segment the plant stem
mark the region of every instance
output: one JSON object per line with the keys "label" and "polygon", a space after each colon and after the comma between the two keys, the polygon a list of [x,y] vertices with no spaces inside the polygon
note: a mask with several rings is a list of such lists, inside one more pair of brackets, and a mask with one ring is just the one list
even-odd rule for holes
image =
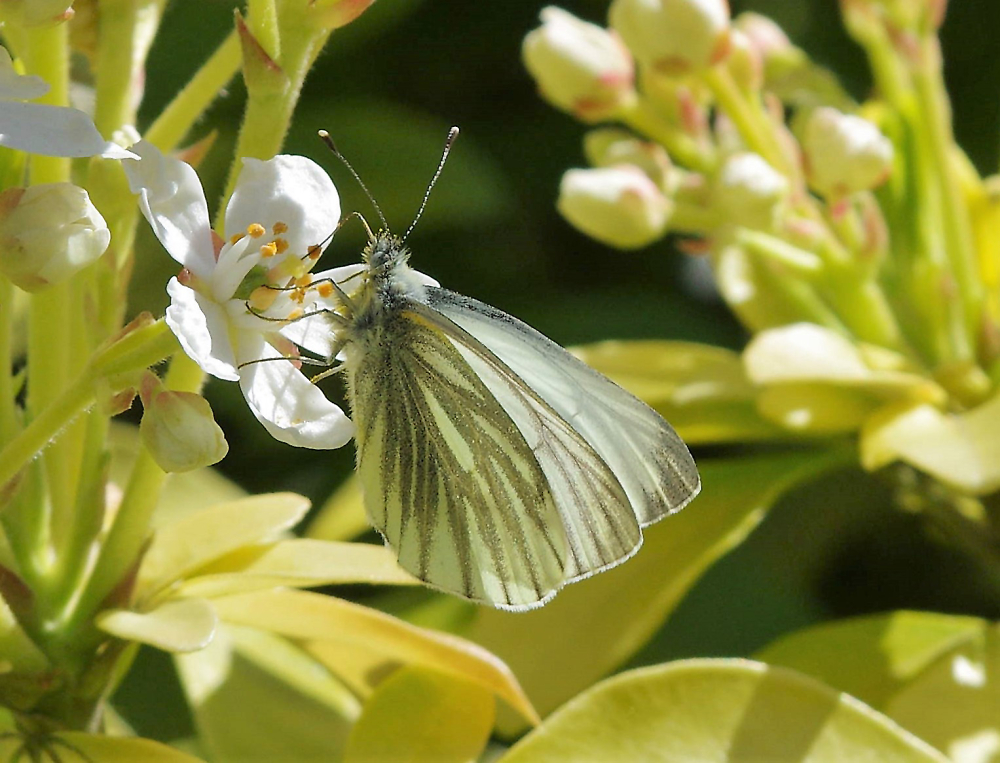
{"label": "plant stem", "polygon": [[711,169],[712,161],[693,139],[665,120],[640,99],[625,109],[619,116],[620,120],[634,130],[659,143],[665,147],[673,160],[684,167],[697,171],[704,172]]}

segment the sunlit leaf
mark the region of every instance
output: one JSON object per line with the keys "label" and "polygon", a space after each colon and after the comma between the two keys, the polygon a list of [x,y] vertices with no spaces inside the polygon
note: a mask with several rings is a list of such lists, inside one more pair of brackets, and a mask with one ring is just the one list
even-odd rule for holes
{"label": "sunlit leaf", "polygon": [[956,414],[947,414],[930,405],[895,406],[878,412],[866,425],[862,432],[861,446],[862,462],[867,469],[873,470],[899,459],[962,491],[984,495],[1000,489],[1000,417],[1000,394],[972,410]]}
{"label": "sunlit leaf", "polygon": [[365,511],[360,479],[353,473],[330,497],[322,506],[306,529],[305,534],[312,538],[334,541],[351,540],[370,528]]}
{"label": "sunlit leaf", "polygon": [[981,633],[984,622],[976,618],[951,616],[933,613],[900,611],[889,614],[854,618],[816,626],[784,636],[757,653],[755,657],[769,664],[780,665],[808,674],[877,708],[882,709],[890,697],[948,651]]}
{"label": "sunlit leaf", "polygon": [[14,669],[27,672],[42,671],[48,667],[48,660],[38,648],[24,630],[5,601],[0,596],[0,674]]}
{"label": "sunlit leaf", "polygon": [[324,667],[282,638],[271,634],[222,625],[212,643],[204,650],[174,657],[179,675],[193,713],[200,740],[214,763],[245,763],[249,761],[323,761],[339,759],[351,724],[360,712],[360,705]]}
{"label": "sunlit leaf", "polygon": [[466,763],[477,760],[490,735],[495,715],[495,701],[492,694],[479,685],[456,679],[431,669],[410,666],[399,669],[383,682],[365,704],[363,713],[351,731],[344,756],[345,763],[371,763],[375,761],[391,761],[395,763]]}
{"label": "sunlit leaf", "polygon": [[97,617],[97,625],[101,630],[123,639],[146,644],[171,652],[187,652],[202,649],[211,641],[217,626],[217,617],[212,605],[203,599],[189,599],[170,600],[147,613],[124,610],[111,610],[103,612]]}
{"label": "sunlit leaf", "polygon": [[[482,609],[466,635],[500,656],[509,664],[540,712],[544,715],[627,660],[650,638],[685,594],[714,560],[736,545],[764,518],[768,509],[787,488],[835,466],[846,455],[837,451],[806,450],[699,463],[703,484],[702,494],[685,510],[644,530],[645,545],[634,558],[614,569],[568,587],[544,608],[518,614]],[[523,726],[508,717],[502,727],[512,732]]]}
{"label": "sunlit leaf", "polygon": [[789,666],[816,677],[866,702],[961,763],[983,763],[1000,760],[1000,636],[995,625],[980,619],[939,614],[903,611],[822,625],[786,636],[761,652],[758,656],[770,663]]}
{"label": "sunlit leaf", "polygon": [[384,546],[360,543],[349,543],[304,539],[289,539],[265,546],[245,547],[215,561],[181,584],[178,590],[179,595],[213,597],[282,586],[311,587],[322,585],[356,583],[396,585],[413,585],[419,582],[399,566],[393,553]]}
{"label": "sunlit leaf", "polygon": [[501,758],[502,763],[600,763],[611,761],[660,761],[664,763],[690,763],[694,761],[792,763],[842,763],[847,760],[886,763],[945,763],[946,758],[861,702],[793,671],[743,660],[690,660],[628,672],[604,681],[566,704]]}
{"label": "sunlit leaf", "polygon": [[248,544],[256,544],[276,539],[280,533],[294,526],[304,515],[310,506],[307,498],[291,493],[279,493],[253,496],[217,505],[183,517],[159,529],[143,561],[139,574],[139,589],[148,595],[217,558]]}
{"label": "sunlit leaf", "polygon": [[[200,759],[153,740],[133,737],[116,737],[78,732],[63,732],[49,736],[44,742],[44,747],[49,753],[39,760],[61,761],[65,763],[161,763],[203,763]],[[22,760],[27,761],[36,759],[25,754],[15,757],[24,740],[17,737],[0,738],[0,760],[7,761]]]}
{"label": "sunlit leaf", "polygon": [[786,432],[760,416],[755,405],[756,388],[747,380],[740,356],[733,351],[695,343],[648,340],[644,341],[609,341],[573,348],[574,354],[650,405],[668,420],[688,443],[747,441],[787,436]]}
{"label": "sunlit leaf", "polygon": [[218,598],[214,602],[221,618],[229,622],[268,630],[304,641],[306,648],[337,673],[338,662],[348,651],[339,649],[337,645],[359,645],[379,656],[379,664],[411,664],[429,667],[485,687],[503,699],[525,718],[533,721],[537,716],[510,670],[502,661],[479,646],[450,635],[419,628],[380,612],[335,598],[307,592],[288,590],[274,590]]}

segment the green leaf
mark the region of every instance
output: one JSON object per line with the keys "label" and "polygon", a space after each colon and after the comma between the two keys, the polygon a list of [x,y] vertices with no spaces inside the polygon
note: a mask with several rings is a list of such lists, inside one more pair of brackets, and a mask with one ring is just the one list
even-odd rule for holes
{"label": "green leaf", "polygon": [[[702,494],[685,510],[644,530],[644,546],[635,557],[616,568],[568,587],[544,608],[517,614],[482,609],[466,635],[507,661],[531,698],[543,715],[622,664],[646,642],[706,569],[756,527],[779,496],[793,485],[830,468],[844,458],[842,451],[799,451],[704,462],[699,465],[703,482]],[[510,733],[522,726],[507,717],[500,726]]]}
{"label": "green leaf", "polygon": [[457,679],[434,670],[412,666],[399,669],[383,682],[365,704],[363,713],[351,731],[344,757],[344,763],[371,763],[376,760],[396,763],[467,763],[477,760],[490,736],[495,714],[495,703],[492,694],[479,685]]}
{"label": "green leaf", "polygon": [[214,600],[219,616],[227,622],[268,630],[303,641],[305,648],[342,677],[344,672],[358,676],[371,683],[401,663],[425,666],[482,686],[503,699],[524,717],[532,721],[538,717],[513,675],[503,662],[479,646],[450,635],[419,628],[384,613],[328,596],[293,590],[273,590],[219,598]]}
{"label": "green leaf", "polygon": [[784,666],[808,674],[881,710],[890,697],[948,651],[981,633],[984,623],[976,618],[917,612],[901,611],[890,614],[855,618],[808,628],[783,637],[756,654],[756,658],[769,664]]}
{"label": "green leaf", "polygon": [[98,615],[96,623],[101,630],[123,639],[146,644],[171,652],[188,652],[202,649],[211,641],[217,626],[217,617],[212,605],[203,599],[190,599],[170,600],[153,610],[144,613],[126,610],[108,610]]}
{"label": "green leaf", "polygon": [[361,543],[349,543],[304,539],[291,539],[264,546],[244,547],[199,570],[198,574],[181,583],[177,595],[213,597],[282,586],[311,587],[322,585],[358,583],[392,585],[414,585],[420,582],[398,566],[394,553],[384,546]]}
{"label": "green leaf", "polygon": [[328,670],[300,649],[279,636],[259,631],[222,625],[212,643],[200,652],[174,656],[180,678],[194,716],[200,739],[214,763],[244,763],[250,761],[322,761],[339,759],[351,725],[361,712],[360,703]]}
{"label": "green leaf", "polygon": [[756,390],[746,377],[739,354],[729,350],[695,343],[649,340],[645,341],[609,341],[573,348],[574,354],[644,401],[666,418],[689,444],[744,441],[788,437],[786,432],[760,416],[755,405]]}
{"label": "green leaf", "polygon": [[604,681],[568,703],[502,757],[500,763],[605,763],[609,761],[660,761],[664,763],[689,763],[693,761],[731,761],[735,763],[842,763],[846,761],[878,761],[882,763],[945,763],[946,758],[861,702],[792,671],[743,660],[689,660],[632,671]]}
{"label": "green leaf", "polygon": [[158,529],[140,568],[138,588],[141,596],[150,596],[175,581],[181,579],[200,567],[245,545],[262,543],[274,539],[300,521],[310,506],[308,499],[292,493],[278,493],[253,496],[217,505],[182,517]]}
{"label": "green leaf", "polygon": [[[153,740],[131,737],[115,737],[77,732],[63,732],[50,736],[43,745],[50,753],[39,760],[79,761],[83,760],[94,763],[204,763],[199,759]],[[35,759],[23,754],[20,758],[14,757],[23,741],[18,736],[0,740],[0,760],[11,761],[20,759],[26,761]]]}
{"label": "green leaf", "polygon": [[958,761],[991,761],[1000,753],[1000,637],[996,625],[976,618],[905,611],[861,618],[819,626],[784,637],[761,652],[760,659],[801,670],[859,698],[883,712],[897,722]]}

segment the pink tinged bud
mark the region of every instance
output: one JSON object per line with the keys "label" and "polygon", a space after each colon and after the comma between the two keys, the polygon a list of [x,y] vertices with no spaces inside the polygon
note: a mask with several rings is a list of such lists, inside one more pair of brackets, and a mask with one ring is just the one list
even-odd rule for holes
{"label": "pink tinged bud", "polygon": [[550,6],[541,11],[542,26],[529,33],[524,39],[522,53],[524,64],[536,81],[543,97],[555,106],[590,123],[611,118],[615,112],[635,98],[633,60],[616,34],[596,25],[581,20],[564,10]]}
{"label": "pink tinged bud", "polygon": [[185,472],[217,463],[228,453],[228,445],[207,401],[198,394],[167,390],[152,373],[144,377],[140,390],[144,410],[140,425],[140,432],[143,442],[158,465],[166,472]]}
{"label": "pink tinged bud", "polygon": [[575,227],[597,240],[618,248],[631,249],[645,246],[665,235],[673,204],[646,174],[636,167],[618,167],[567,171],[562,179],[557,207],[562,215]]}
{"label": "pink tinged bud", "polygon": [[584,137],[584,152],[590,164],[595,167],[613,167],[623,165],[630,165],[640,168],[662,190],[675,185],[675,173],[666,150],[659,144],[638,139],[630,132],[613,128],[600,128],[591,131]]}
{"label": "pink tinged bud", "polygon": [[711,66],[724,58],[729,50],[730,16],[727,0],[614,0],[609,11],[610,24],[618,33],[639,62],[668,74],[678,74]]}
{"label": "pink tinged bud", "polygon": [[375,0],[309,0],[310,10],[322,25],[331,30],[337,29],[350,23],[356,19],[373,4]]}
{"label": "pink tinged bud", "polygon": [[0,16],[4,21],[27,27],[50,26],[67,21],[73,17],[74,13],[71,1],[63,0],[0,0]]}
{"label": "pink tinged bud", "polygon": [[746,12],[739,15],[734,21],[734,27],[744,35],[749,43],[763,59],[784,55],[793,50],[794,46],[781,27],[768,17],[752,12]]}
{"label": "pink tinged bud", "polygon": [[820,107],[811,114],[806,125],[802,142],[810,187],[827,198],[835,198],[873,188],[883,182],[889,175],[893,158],[893,145],[872,123],[858,116],[844,114],[832,107]]}
{"label": "pink tinged bud", "polygon": [[68,182],[9,189],[0,194],[0,272],[25,291],[36,291],[69,278],[102,255],[110,244],[110,232],[102,216],[91,202],[85,190]]}
{"label": "pink tinged bud", "polygon": [[731,156],[725,161],[717,178],[714,193],[714,200],[726,222],[747,228],[766,230],[773,228],[781,207],[789,192],[789,184],[786,177],[774,169],[758,154],[743,152]]}

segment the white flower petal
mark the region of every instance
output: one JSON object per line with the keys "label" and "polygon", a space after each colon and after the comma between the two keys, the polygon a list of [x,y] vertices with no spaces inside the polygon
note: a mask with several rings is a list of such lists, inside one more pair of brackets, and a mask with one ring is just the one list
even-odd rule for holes
{"label": "white flower petal", "polygon": [[31,100],[45,95],[49,90],[49,86],[41,77],[18,74],[14,67],[10,54],[5,48],[0,47],[0,100]]}
{"label": "white flower petal", "polygon": [[172,278],[166,287],[172,303],[166,310],[166,320],[187,355],[193,359],[206,373],[224,380],[235,381],[240,378],[236,365],[235,353],[229,339],[228,322],[224,309],[219,305]]}
{"label": "white flower petal", "polygon": [[282,355],[265,341],[261,334],[242,332],[238,340],[240,362],[260,360],[241,367],[240,385],[249,406],[255,415],[273,437],[290,445],[318,449],[330,449],[342,447],[353,437],[354,425],[339,407],[327,400],[319,388],[314,385],[290,362],[281,359]]}
{"label": "white flower petal", "polygon": [[175,260],[201,278],[209,278],[215,268],[215,256],[207,204],[200,180],[191,166],[175,158],[164,156],[152,143],[141,141],[131,148],[141,157],[141,161],[124,160],[123,164],[132,192],[138,194],[140,207],[162,245]]}
{"label": "white flower petal", "polygon": [[311,246],[325,244],[340,220],[340,207],[339,196],[327,173],[318,165],[307,157],[288,155],[279,155],[267,161],[246,158],[227,210],[225,226],[226,236],[244,232],[251,223],[260,223],[270,232],[277,221],[288,225],[288,231],[280,235],[289,243],[289,251],[296,256],[303,256]]}
{"label": "white flower petal", "polygon": [[86,113],[73,108],[3,100],[0,104],[0,145],[40,155],[66,157],[86,157],[100,155],[115,158],[132,157],[132,154],[103,139]]}

